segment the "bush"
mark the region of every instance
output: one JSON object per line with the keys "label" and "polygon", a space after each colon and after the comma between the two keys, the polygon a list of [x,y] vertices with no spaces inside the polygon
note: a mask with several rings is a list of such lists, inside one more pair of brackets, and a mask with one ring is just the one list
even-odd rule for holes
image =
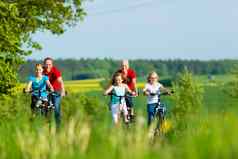
{"label": "bush", "polygon": [[0,76],[1,74],[0,79],[0,96],[4,95],[3,94],[7,95],[12,94],[14,93],[14,89],[13,89],[17,84],[17,76],[15,68],[13,67],[12,66],[10,63],[6,63],[4,60],[0,59]]}
{"label": "bush", "polygon": [[238,69],[237,71],[238,65],[232,72],[232,73],[234,76],[235,77],[234,80],[225,85],[224,91],[229,95],[234,98],[238,98]]}
{"label": "bush", "polygon": [[202,86],[193,79],[192,73],[191,73],[185,68],[184,72],[183,72],[178,75],[178,79],[174,86],[173,85],[175,93],[174,98],[175,102],[175,106],[172,111],[177,120],[179,120],[186,119],[190,114],[191,116],[197,113],[200,109],[202,105],[203,97],[203,90]]}

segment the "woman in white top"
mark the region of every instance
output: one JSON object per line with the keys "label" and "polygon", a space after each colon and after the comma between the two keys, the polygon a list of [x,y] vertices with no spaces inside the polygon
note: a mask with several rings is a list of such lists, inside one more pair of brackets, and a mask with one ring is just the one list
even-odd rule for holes
{"label": "woman in white top", "polygon": [[157,73],[155,72],[150,72],[147,78],[147,82],[144,89],[143,90],[144,95],[148,96],[147,97],[147,106],[148,122],[148,126],[150,125],[155,115],[155,109],[158,104],[160,104],[159,101],[159,95],[161,91],[165,92],[164,91],[169,93],[170,91],[166,88],[160,83],[157,81],[159,81],[159,77]]}

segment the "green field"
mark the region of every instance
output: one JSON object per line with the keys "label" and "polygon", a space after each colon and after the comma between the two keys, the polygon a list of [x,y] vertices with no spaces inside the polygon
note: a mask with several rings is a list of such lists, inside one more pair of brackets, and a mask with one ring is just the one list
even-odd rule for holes
{"label": "green field", "polygon": [[[164,135],[152,140],[151,135],[151,130],[146,127],[146,97],[140,96],[135,99],[137,116],[135,124],[129,129],[122,125],[120,128],[116,128],[112,125],[110,113],[108,107],[109,97],[102,96],[102,89],[99,84],[100,80],[72,81],[66,81],[65,84],[68,91],[68,96],[63,99],[62,108],[63,118],[63,124],[60,131],[56,133],[53,121],[49,126],[47,121],[41,118],[37,118],[33,121],[29,120],[31,115],[30,108],[30,97],[20,94],[16,95],[14,99],[7,99],[4,101],[0,101],[1,108],[0,115],[0,158],[14,159],[19,158],[49,159],[54,158],[60,159],[67,158],[71,159],[82,158],[103,158],[107,159],[120,158],[142,158],[149,159],[153,158],[160,159],[181,158],[185,159],[216,158],[238,158],[238,110],[237,105],[238,99],[232,98],[224,93],[223,89],[226,82],[230,81],[232,77],[228,76],[215,77],[214,81],[208,81],[205,76],[200,76],[195,78],[204,86],[204,98],[202,110],[199,114],[193,116],[186,120],[186,128],[179,127],[178,123],[172,115],[171,111],[174,106],[173,97],[168,97],[162,98],[168,108],[167,121],[169,125]],[[143,81],[138,86],[143,87]]]}

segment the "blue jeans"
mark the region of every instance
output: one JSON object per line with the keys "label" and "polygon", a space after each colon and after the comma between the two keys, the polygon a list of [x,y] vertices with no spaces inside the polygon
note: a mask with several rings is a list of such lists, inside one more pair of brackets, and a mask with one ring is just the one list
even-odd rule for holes
{"label": "blue jeans", "polygon": [[54,95],[52,98],[53,105],[55,106],[54,113],[55,120],[56,124],[56,127],[59,128],[60,127],[61,119],[61,96],[57,94],[58,95]]}
{"label": "blue jeans", "polygon": [[134,104],[133,102],[133,98],[131,97],[127,97],[125,98],[127,107],[132,108],[133,108]]}
{"label": "blue jeans", "polygon": [[150,125],[153,120],[155,116],[155,109],[157,105],[157,103],[152,103],[154,104],[147,104],[147,108],[148,122],[148,127]]}

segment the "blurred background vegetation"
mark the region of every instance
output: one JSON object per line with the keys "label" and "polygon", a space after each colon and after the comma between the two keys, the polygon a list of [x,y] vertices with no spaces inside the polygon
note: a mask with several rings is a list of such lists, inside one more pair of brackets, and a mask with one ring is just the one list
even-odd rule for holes
{"label": "blurred background vegetation", "polygon": [[[192,60],[155,60],[157,59],[151,60],[130,60],[130,67],[136,71],[139,81],[142,79],[144,80],[148,73],[152,71],[156,71],[162,77],[168,77],[173,78],[180,72],[182,72],[185,67],[191,72],[195,75],[204,75],[212,79],[214,75],[221,75],[230,74],[232,69],[238,64],[238,60],[212,60],[208,61]],[[66,80],[80,80],[87,79],[106,78],[110,78],[115,71],[120,67],[120,61],[118,60],[104,58],[106,59],[88,59],[82,58],[80,59],[56,59],[55,64],[62,72],[63,78]],[[43,63],[39,60],[28,60],[26,63],[21,65],[18,71],[20,81],[26,81],[29,74],[34,73],[33,66],[37,63]]]}

